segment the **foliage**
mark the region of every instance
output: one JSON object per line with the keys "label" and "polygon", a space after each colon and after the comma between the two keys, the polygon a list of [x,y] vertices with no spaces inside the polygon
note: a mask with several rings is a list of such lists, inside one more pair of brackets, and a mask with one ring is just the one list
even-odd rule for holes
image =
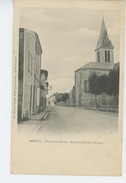
{"label": "foliage", "polygon": [[108,76],[104,74],[105,75],[102,75],[98,76],[96,83],[97,86],[100,94],[105,93],[106,93],[108,89],[108,85],[109,77]]}
{"label": "foliage", "polygon": [[67,93],[57,93],[56,96],[56,101],[58,102],[62,101],[67,102],[65,101],[69,98],[69,94]]}
{"label": "foliage", "polygon": [[109,74],[109,78],[107,92],[106,91],[107,94],[116,96],[119,95],[119,69],[117,70],[113,70],[115,69],[111,70]]}
{"label": "foliage", "polygon": [[65,101],[69,98],[69,94],[68,93],[64,93],[62,96],[62,101],[67,102]]}
{"label": "foliage", "polygon": [[56,101],[58,102],[62,101],[62,93],[57,93],[56,96]]}
{"label": "foliage", "polygon": [[114,95],[115,96],[119,94],[119,70],[116,70],[114,69],[110,71],[108,76],[104,74],[99,76],[94,72],[91,73],[89,79],[89,92],[93,94],[98,95],[104,93],[106,93],[110,95]]}
{"label": "foliage", "polygon": [[90,93],[95,95],[95,100],[97,106],[97,98],[96,96],[101,94],[104,93],[108,94],[109,95],[118,96],[119,94],[119,69],[117,70],[114,69],[109,72],[109,75],[99,75],[95,72],[91,72],[91,73],[88,80],[89,80],[89,91]]}
{"label": "foliage", "polygon": [[97,107],[97,97],[96,96],[100,94],[101,94],[101,92],[98,85],[99,85],[98,78],[98,76],[96,72],[91,72],[91,73],[89,77],[89,91],[90,93],[95,95],[95,103]]}
{"label": "foliage", "polygon": [[89,77],[89,92],[92,94],[97,95],[101,94],[101,92],[98,85],[99,85],[98,78],[98,76],[96,72],[91,72],[90,76]]}

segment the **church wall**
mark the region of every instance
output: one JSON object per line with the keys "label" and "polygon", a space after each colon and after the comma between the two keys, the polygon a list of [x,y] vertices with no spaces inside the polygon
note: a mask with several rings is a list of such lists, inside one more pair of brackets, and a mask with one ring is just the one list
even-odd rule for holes
{"label": "church wall", "polygon": [[[86,70],[81,70],[76,72],[75,75],[75,105],[78,106],[82,106],[95,105],[95,95],[92,94],[86,91],[85,84],[85,80],[88,80],[89,77],[91,72],[95,70],[88,69]],[[106,103],[107,104],[113,104],[113,97],[110,96],[106,94],[101,94],[103,95],[98,95],[97,98],[97,103],[100,104]],[[94,71],[98,73],[99,74],[109,74],[109,70],[96,70]]]}
{"label": "church wall", "polygon": [[81,71],[77,71],[75,74],[75,105],[78,106],[80,105],[80,85],[81,75]]}

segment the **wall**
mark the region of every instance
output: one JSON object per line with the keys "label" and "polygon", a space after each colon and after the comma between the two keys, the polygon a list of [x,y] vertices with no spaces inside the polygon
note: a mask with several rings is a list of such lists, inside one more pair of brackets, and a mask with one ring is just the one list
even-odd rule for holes
{"label": "wall", "polygon": [[74,106],[73,91],[73,90],[69,92],[69,101],[68,105],[70,106]]}
{"label": "wall", "polygon": [[[33,108],[34,102],[33,104],[34,92],[34,59],[35,49],[34,51],[35,45],[35,37],[33,32],[26,30],[25,29],[25,34],[24,39],[25,37],[24,48],[24,87],[23,104],[23,113],[24,117],[28,118],[34,111],[34,106]],[[29,66],[29,62],[31,59],[31,67]],[[30,67],[30,72],[29,70]]]}
{"label": "wall", "polygon": [[23,95],[23,75],[24,59],[24,30],[22,29],[20,29],[19,34],[19,57],[18,72],[18,120],[22,119],[22,111]]}
{"label": "wall", "polygon": [[50,106],[55,106],[56,97],[54,96],[50,96],[47,100],[47,105]]}
{"label": "wall", "polygon": [[35,35],[35,48],[34,63],[34,84],[35,92],[34,97],[35,95],[34,102],[34,113],[39,113],[40,109],[40,81],[41,77],[40,79],[41,65],[41,54],[40,49],[38,45],[38,41],[37,43],[38,39],[37,41],[36,37]]}
{"label": "wall", "polygon": [[[25,29],[20,29],[22,30],[21,34],[20,32],[19,59],[19,64],[20,68],[19,77],[20,82],[19,83],[19,95],[18,99],[19,111],[22,115],[19,117],[28,119],[29,118],[31,114],[37,113],[39,112],[40,98],[40,92],[37,91],[40,90],[40,78],[41,58],[41,51],[39,45],[37,48],[38,40],[37,38],[36,40],[36,33],[33,32]],[[22,32],[23,32],[24,37],[22,36]]]}
{"label": "wall", "polygon": [[42,107],[40,107],[42,111],[46,106],[46,98],[47,90],[46,83],[47,77],[46,76],[46,72],[43,71],[43,73],[41,69],[41,71],[40,84],[42,88],[41,87],[41,92],[40,96],[41,94],[40,99],[41,100],[40,105]]}
{"label": "wall", "polygon": [[[85,92],[85,86],[84,82],[89,78],[90,74],[91,71],[94,71],[92,70],[80,70],[75,73],[75,105],[78,106],[95,105],[95,95],[91,94],[92,93]],[[105,103],[109,103],[112,104],[114,99],[111,96],[103,94],[104,95],[98,95],[97,98],[97,103],[99,104],[104,103],[105,100]],[[108,74],[109,72],[109,70],[98,70],[96,71],[100,74]]]}

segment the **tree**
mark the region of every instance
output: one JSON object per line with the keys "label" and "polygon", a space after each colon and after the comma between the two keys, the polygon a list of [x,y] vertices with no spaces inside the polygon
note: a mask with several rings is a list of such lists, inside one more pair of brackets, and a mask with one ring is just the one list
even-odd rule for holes
{"label": "tree", "polygon": [[90,93],[95,95],[95,101],[97,107],[97,95],[104,94],[104,104],[105,102],[105,94],[116,96],[115,97],[116,104],[118,104],[119,87],[119,69],[114,69],[109,72],[109,75],[105,75],[105,74],[98,76],[96,72],[92,72],[89,77],[89,91]]}
{"label": "tree", "polygon": [[106,93],[108,85],[108,76],[104,74],[105,75],[100,75],[98,78],[98,86],[101,94],[102,93]]}
{"label": "tree", "polygon": [[119,95],[119,70],[114,70],[114,69],[110,71],[109,76],[108,87],[107,94],[116,96]]}
{"label": "tree", "polygon": [[104,98],[103,102],[105,105],[105,95],[108,89],[108,80],[109,80],[108,76],[104,74],[105,75],[100,75],[97,79],[96,84],[98,88],[99,92],[99,94],[103,94]]}
{"label": "tree", "polygon": [[69,94],[68,93],[64,93],[62,96],[62,102],[63,100],[66,104],[66,100],[69,98]]}
{"label": "tree", "polygon": [[115,70],[114,68],[113,70],[111,70],[109,74],[108,85],[106,93],[109,95],[111,95],[115,96],[116,102],[116,104],[118,104],[118,100],[119,90],[119,69]]}
{"label": "tree", "polygon": [[[105,94],[107,92],[108,84],[108,76],[104,74],[103,75],[99,75],[95,72],[91,72],[89,79],[89,91],[90,93],[95,95],[95,103],[97,107],[97,95]],[[104,104],[105,102],[105,95],[104,97]]]}
{"label": "tree", "polygon": [[66,102],[66,101],[69,97],[69,94],[67,93],[58,93],[56,96],[56,101],[59,102],[61,101]]}
{"label": "tree", "polygon": [[58,102],[62,101],[62,95],[64,94],[60,93],[57,93],[56,96],[56,102]]}
{"label": "tree", "polygon": [[95,103],[97,107],[97,95],[101,94],[101,91],[98,85],[99,85],[98,78],[98,76],[96,72],[91,72],[88,81],[89,79],[89,91],[90,93],[95,95]]}

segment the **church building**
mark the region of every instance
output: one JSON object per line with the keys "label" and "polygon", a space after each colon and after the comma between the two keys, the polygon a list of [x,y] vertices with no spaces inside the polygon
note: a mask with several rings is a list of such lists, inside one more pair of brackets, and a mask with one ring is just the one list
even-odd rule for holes
{"label": "church building", "polygon": [[[114,47],[111,41],[108,36],[108,34],[105,23],[104,18],[102,18],[102,22],[101,27],[100,34],[95,51],[96,55],[96,61],[94,62],[89,62],[80,68],[75,71],[75,105],[78,106],[82,106],[91,105],[95,104],[95,96],[91,94],[88,92],[89,88],[89,84],[88,79],[90,75],[91,72],[96,72],[98,75],[109,74],[110,70],[112,70],[114,66],[114,55],[113,50],[114,52]],[[99,103],[102,102],[103,98],[102,94],[101,96],[100,94],[97,99]],[[107,95],[107,99],[109,103],[112,99],[112,97],[108,96]]]}

